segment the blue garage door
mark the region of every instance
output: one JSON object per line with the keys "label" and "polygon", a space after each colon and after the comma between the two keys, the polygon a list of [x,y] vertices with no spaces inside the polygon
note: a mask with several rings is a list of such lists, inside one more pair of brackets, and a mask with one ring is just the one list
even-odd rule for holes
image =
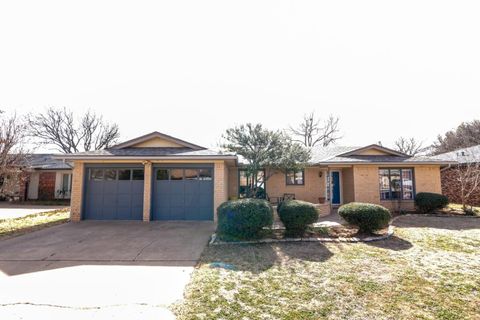
{"label": "blue garage door", "polygon": [[101,220],[143,220],[143,208],[144,170],[139,168],[88,168],[86,180],[86,193],[85,202],[84,219]]}
{"label": "blue garage door", "polygon": [[208,167],[200,168],[189,167],[187,168],[156,168],[154,172],[154,182],[152,220],[213,220],[213,169]]}

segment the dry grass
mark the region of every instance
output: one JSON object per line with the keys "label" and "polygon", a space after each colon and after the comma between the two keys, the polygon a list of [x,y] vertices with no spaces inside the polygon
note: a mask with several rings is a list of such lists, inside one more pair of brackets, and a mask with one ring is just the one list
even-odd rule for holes
{"label": "dry grass", "polygon": [[[442,212],[450,214],[454,214],[463,215],[466,213],[463,210],[463,206],[460,204],[456,204],[450,203],[446,208],[442,210]],[[467,208],[472,209],[478,213],[475,215],[480,215],[480,207],[471,206],[467,206]]]}
{"label": "dry grass", "polygon": [[[480,219],[422,217],[412,216],[399,218],[395,237],[388,240],[369,244],[299,243],[208,247],[203,254],[199,267],[195,272],[186,292],[185,301],[174,308],[179,319],[479,319],[480,309]],[[222,262],[232,264],[235,270],[229,270],[209,267],[211,262]]]}
{"label": "dry grass", "polygon": [[55,225],[61,224],[69,221],[69,209],[63,209],[43,213],[33,214],[22,217],[10,219],[6,219],[0,220],[0,239],[7,237],[11,237],[21,235],[30,232],[38,230]]}

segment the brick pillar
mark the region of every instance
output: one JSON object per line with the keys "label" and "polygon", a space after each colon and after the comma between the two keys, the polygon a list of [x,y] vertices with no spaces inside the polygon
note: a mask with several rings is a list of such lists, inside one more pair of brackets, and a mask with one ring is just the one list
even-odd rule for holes
{"label": "brick pillar", "polygon": [[228,169],[225,165],[223,161],[221,162],[215,162],[214,169],[214,221],[217,222],[217,216],[216,211],[219,206],[224,202],[228,200]]}
{"label": "brick pillar", "polygon": [[84,163],[80,162],[75,162],[72,175],[72,185],[71,200],[71,204],[70,221],[77,222],[81,220],[82,205],[83,199],[83,193],[84,171],[85,171],[84,167]]}
{"label": "brick pillar", "polygon": [[152,183],[152,163],[147,161],[144,165],[144,192],[143,213],[143,221],[148,222],[150,221],[151,217],[151,205]]}

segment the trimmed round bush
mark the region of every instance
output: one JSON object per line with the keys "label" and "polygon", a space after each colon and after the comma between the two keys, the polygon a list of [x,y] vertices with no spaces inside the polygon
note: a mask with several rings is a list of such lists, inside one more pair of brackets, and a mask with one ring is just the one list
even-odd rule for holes
{"label": "trimmed round bush", "polygon": [[449,201],[447,197],[441,194],[433,193],[422,192],[415,195],[415,205],[418,211],[422,213],[428,213],[438,209],[442,209],[448,205]]}
{"label": "trimmed round bush", "polygon": [[233,200],[221,204],[217,210],[218,219],[217,232],[220,238],[227,240],[245,240],[259,238],[263,227],[271,226],[273,222],[273,210],[271,206],[266,200],[258,199],[242,199],[240,200]]}
{"label": "trimmed round bush", "polygon": [[354,225],[359,227],[359,232],[366,233],[370,233],[376,230],[382,229],[388,226],[389,222],[391,218],[391,215],[388,209],[382,206],[374,204],[364,203],[354,203],[356,202],[347,204],[341,206],[338,211],[339,215],[350,224]]}
{"label": "trimmed round bush", "polygon": [[319,215],[317,210],[313,204],[308,202],[297,200],[289,200],[282,203],[278,210],[279,217],[286,229],[286,236],[301,236],[305,233],[307,226],[317,221]]}

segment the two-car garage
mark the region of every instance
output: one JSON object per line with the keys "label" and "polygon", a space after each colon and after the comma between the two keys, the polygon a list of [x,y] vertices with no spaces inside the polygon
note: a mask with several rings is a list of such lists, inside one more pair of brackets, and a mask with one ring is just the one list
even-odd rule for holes
{"label": "two-car garage", "polygon": [[151,179],[151,197],[146,197],[151,199],[151,220],[213,220],[213,165],[159,165],[154,167],[152,176],[145,177],[143,165],[122,165],[118,166],[98,165],[88,166],[85,171],[85,190],[83,218],[91,220],[142,220],[143,216],[145,179]]}

